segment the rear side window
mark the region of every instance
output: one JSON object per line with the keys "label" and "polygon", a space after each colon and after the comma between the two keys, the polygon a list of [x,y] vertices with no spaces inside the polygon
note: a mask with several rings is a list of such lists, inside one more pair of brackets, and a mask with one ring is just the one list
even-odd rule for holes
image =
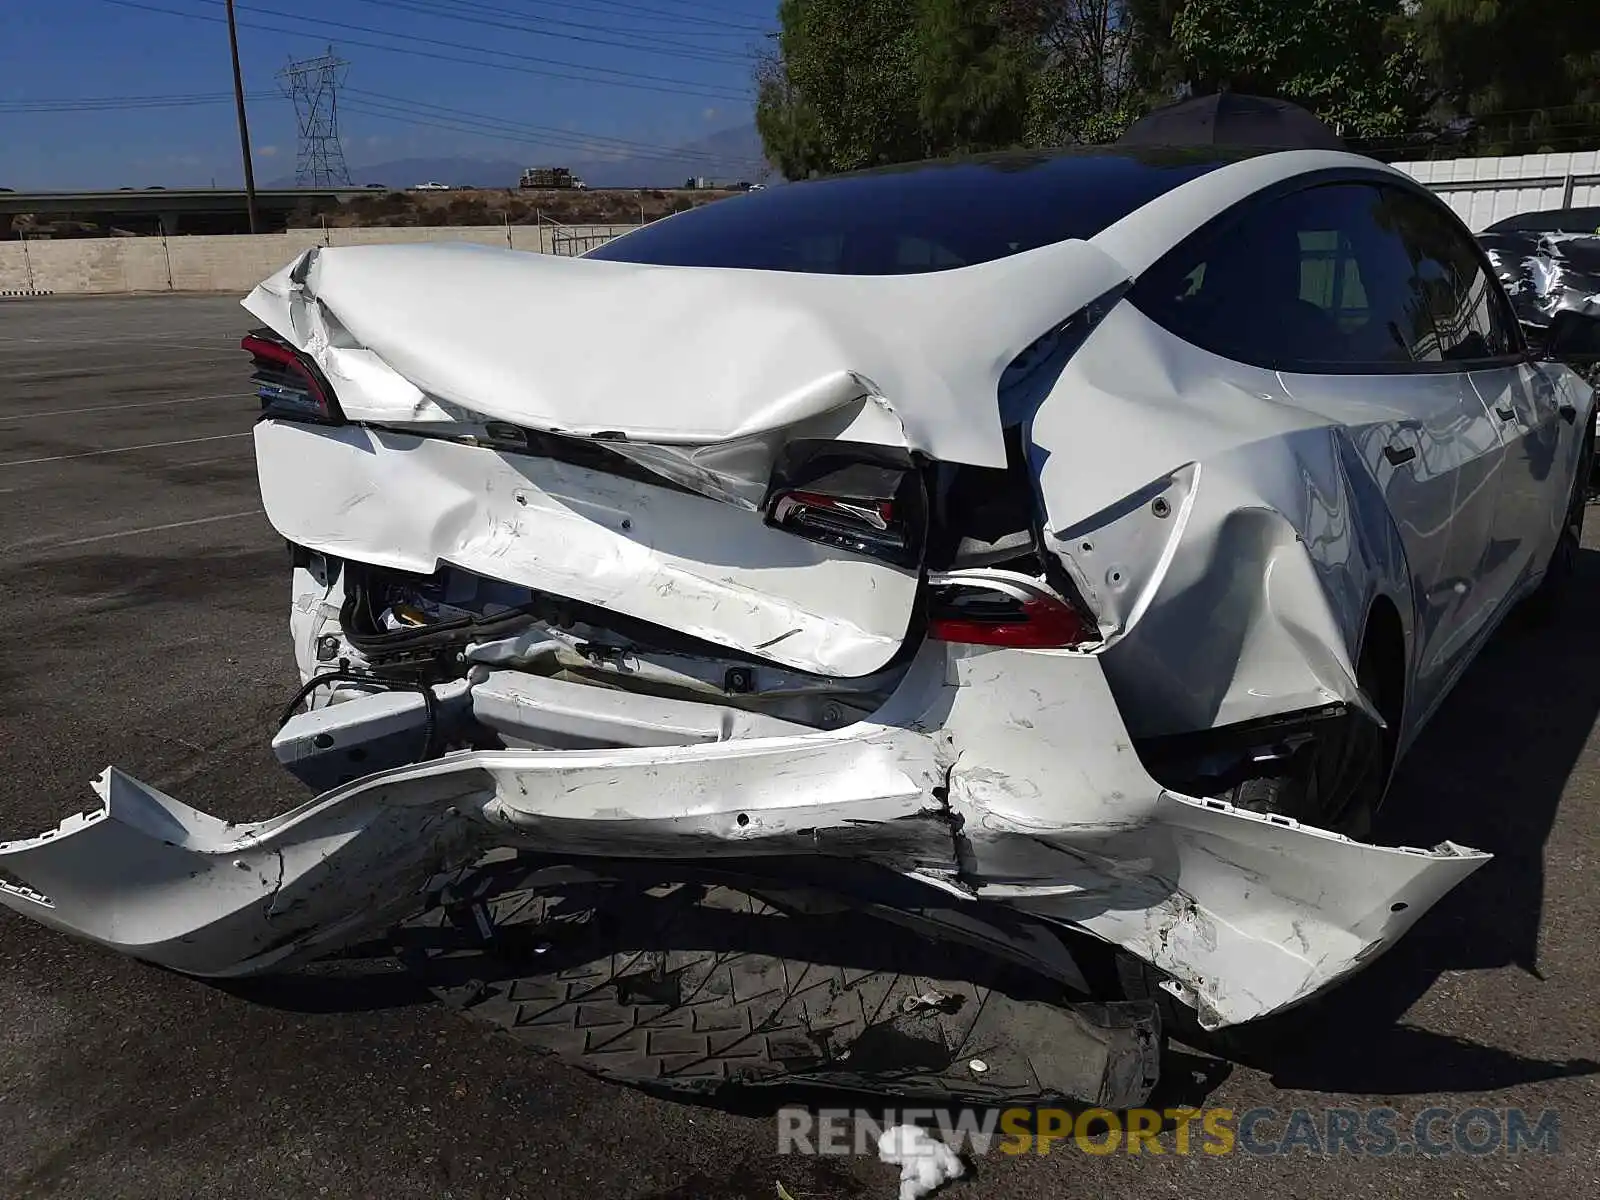
{"label": "rear side window", "polygon": [[1384,188],[1385,205],[1413,265],[1414,279],[1427,305],[1444,360],[1454,362],[1470,362],[1504,358],[1521,349],[1514,318],[1502,290],[1492,277],[1483,253],[1444,207],[1406,190]]}
{"label": "rear side window", "polygon": [[1174,250],[1142,277],[1130,297],[1148,315],[1185,340],[1237,361],[1289,371],[1389,370],[1506,353],[1507,337],[1494,312],[1500,295],[1487,279],[1471,245],[1460,247],[1444,235],[1457,232],[1429,212],[1425,201],[1405,191],[1362,183],[1335,183],[1313,187],[1243,207],[1229,220],[1204,229]]}

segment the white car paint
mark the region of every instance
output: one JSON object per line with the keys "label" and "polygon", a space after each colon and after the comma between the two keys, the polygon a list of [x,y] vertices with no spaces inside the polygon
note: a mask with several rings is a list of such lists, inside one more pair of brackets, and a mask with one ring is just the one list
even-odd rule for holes
{"label": "white car paint", "polygon": [[[96,785],[105,805],[36,840],[0,845],[0,866],[30,881],[28,890],[0,883],[0,901],[35,918],[178,970],[209,977],[249,974],[321,951],[400,915],[437,867],[494,845],[525,845],[543,852],[658,857],[819,853],[887,863],[931,887],[1065,920],[1133,950],[1174,975],[1210,1026],[1248,1021],[1304,998],[1368,961],[1399,938],[1429,906],[1490,856],[1447,844],[1431,851],[1372,847],[1298,824],[1164,791],[1139,767],[1095,656],[1061,651],[976,650],[928,643],[888,704],[870,720],[829,732],[606,750],[467,752],[362,779],[265,822],[235,826],[207,816],[113,770]],[[1060,733],[1046,746],[1033,734],[1036,722]]]}
{"label": "white car paint", "polygon": [[[1456,846],[1388,849],[1161,786],[1140,761],[1133,741],[1336,703],[1370,711],[1353,666],[1374,603],[1393,604],[1409,649],[1399,742],[1408,743],[1508,607],[1537,583],[1558,524],[1517,529],[1514,565],[1481,562],[1503,503],[1548,516],[1572,478],[1592,401],[1564,368],[1534,366],[1504,376],[1302,377],[1236,364],[1181,341],[1120,299],[1120,289],[1176,241],[1240,199],[1311,169],[1370,162],[1318,151],[1240,161],[1173,190],[1097,235],[933,275],[860,278],[568,260],[452,246],[313,250],[253,292],[246,306],[319,366],[356,428],[264,421],[256,432],[265,508],[285,538],[336,558],[426,573],[441,564],[595,604],[833,684],[884,671],[889,695],[871,710],[804,733],[673,719],[597,750],[462,750],[346,783],[269,822],[229,827],[114,771],[99,783],[103,807],[37,839],[0,845],[1,903],[74,933],[197,975],[247,974],[327,950],[401,913],[430,873],[495,845],[536,846],[545,853],[653,857],[820,854],[868,859],[942,892],[1048,917],[1123,947],[1163,971],[1208,1026],[1230,1025],[1280,1011],[1365,965],[1489,856]],[[776,453],[794,436],[831,436],[989,468],[1007,462],[1000,419],[987,403],[1020,353],[1060,327],[1072,354],[1034,387],[1030,454],[1053,553],[1098,620],[1100,641],[1078,650],[976,647],[924,640],[889,673],[916,615],[920,575],[772,531],[753,510]],[[600,442],[700,494],[686,495],[479,444],[493,420]],[[296,655],[309,678],[323,638],[339,646],[343,581],[296,571]],[[569,729],[583,714],[559,692],[531,689],[501,703],[502,721],[546,708]],[[617,671],[679,670],[640,652]],[[503,646],[468,671],[522,662]],[[1408,438],[1419,452],[1401,468],[1386,454]],[[1580,422],[1550,420],[1559,403],[1575,404]],[[1541,484],[1523,468],[1540,445]]]}
{"label": "white car paint", "polygon": [[[245,308],[312,357],[330,380],[351,418],[396,424],[438,421],[446,406],[551,432],[677,447],[730,443],[832,417],[830,436],[860,438],[853,424],[863,406],[887,406],[904,432],[872,431],[872,439],[907,445],[944,461],[1005,466],[999,419],[973,410],[972,395],[992,396],[1006,367],[1042,334],[1128,278],[1126,269],[1086,242],[1068,241],[947,273],[931,288],[926,276],[841,277],[751,270],[675,268],[515,252],[465,245],[343,247],[306,253],[250,293]],[[421,272],[430,282],[422,297],[411,284]],[[650,322],[627,321],[636,311],[651,313]]]}
{"label": "white car paint", "polygon": [[276,530],[295,544],[425,575],[441,561],[641,618],[660,621],[706,641],[767,656],[790,667],[830,675],[863,676],[879,670],[901,649],[920,585],[917,571],[836,551],[771,528],[749,513],[716,501],[546,459],[485,453],[478,447],[355,426],[333,428],[267,420],[255,428],[263,507]]}

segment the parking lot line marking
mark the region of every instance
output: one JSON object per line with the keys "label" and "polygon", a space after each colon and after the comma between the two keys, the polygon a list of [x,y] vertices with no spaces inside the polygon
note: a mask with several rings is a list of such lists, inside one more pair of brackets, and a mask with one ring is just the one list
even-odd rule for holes
{"label": "parking lot line marking", "polygon": [[0,425],[10,421],[59,416],[76,415],[146,407],[182,404],[214,400],[252,397],[256,393],[246,392],[184,397],[164,400],[111,405],[103,405],[62,410],[47,410],[11,415],[0,413]]}
{"label": "parking lot line marking", "polygon": [[54,550],[81,546],[104,541],[237,519],[260,514],[265,510],[258,507],[246,511],[168,523],[55,542],[42,540],[18,543],[0,549],[0,555],[22,550]]}
{"label": "parking lot line marking", "polygon": [[200,443],[226,439],[253,436],[253,429],[240,432],[187,439],[183,439],[88,451],[70,454],[29,459],[0,462],[0,468],[48,463],[148,449]]}
{"label": "parking lot line marking", "polygon": [[[7,382],[34,384],[79,378],[88,372],[90,365],[79,361],[71,365],[30,372],[7,372]],[[169,372],[192,366],[213,366],[226,362],[238,362],[237,357],[230,355],[217,356],[138,364],[131,364],[130,370],[159,370]],[[103,365],[94,365],[93,369],[97,374],[113,369]]]}
{"label": "parking lot line marking", "polygon": [[[160,351],[177,350],[194,350],[208,352],[238,351],[235,334],[218,334],[216,342],[209,344],[192,341],[177,341],[157,339],[136,335],[120,338],[99,337],[72,346],[74,353],[102,350],[124,353],[131,349]],[[61,342],[73,340],[59,337],[49,338],[0,338],[0,345],[17,348],[8,352],[26,355],[34,346],[52,352],[60,347]]]}

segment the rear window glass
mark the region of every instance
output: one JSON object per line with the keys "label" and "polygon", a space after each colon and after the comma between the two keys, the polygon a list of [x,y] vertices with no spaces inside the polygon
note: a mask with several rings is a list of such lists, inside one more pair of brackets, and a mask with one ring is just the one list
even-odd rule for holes
{"label": "rear window glass", "polygon": [[786,185],[706,205],[647,226],[592,251],[586,257],[655,264],[730,267],[835,274],[880,275],[937,271],[988,261],[1062,240],[1088,238],[1169,190],[1252,152],[1217,148],[1142,150],[1095,147],[1045,153],[1011,153],[877,170]]}

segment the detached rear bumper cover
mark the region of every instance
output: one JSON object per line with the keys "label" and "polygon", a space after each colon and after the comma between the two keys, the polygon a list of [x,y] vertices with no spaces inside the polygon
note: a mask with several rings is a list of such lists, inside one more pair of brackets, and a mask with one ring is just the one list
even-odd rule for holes
{"label": "detached rear bumper cover", "polygon": [[207,976],[245,975],[323,952],[401,916],[436,871],[467,864],[491,845],[532,846],[547,854],[680,859],[807,853],[871,860],[938,888],[1072,924],[1124,947],[1169,973],[1208,1026],[1245,1022],[1298,1002],[1368,962],[1489,856],[1448,844],[1430,851],[1385,848],[1161,790],[1137,761],[1095,656],[1059,651],[982,650],[929,643],[876,719],[833,732],[626,750],[468,752],[362,779],[261,824],[230,825],[190,808],[112,769],[96,784],[104,806],[36,839],[0,844],[0,903],[45,923],[180,971]]}

